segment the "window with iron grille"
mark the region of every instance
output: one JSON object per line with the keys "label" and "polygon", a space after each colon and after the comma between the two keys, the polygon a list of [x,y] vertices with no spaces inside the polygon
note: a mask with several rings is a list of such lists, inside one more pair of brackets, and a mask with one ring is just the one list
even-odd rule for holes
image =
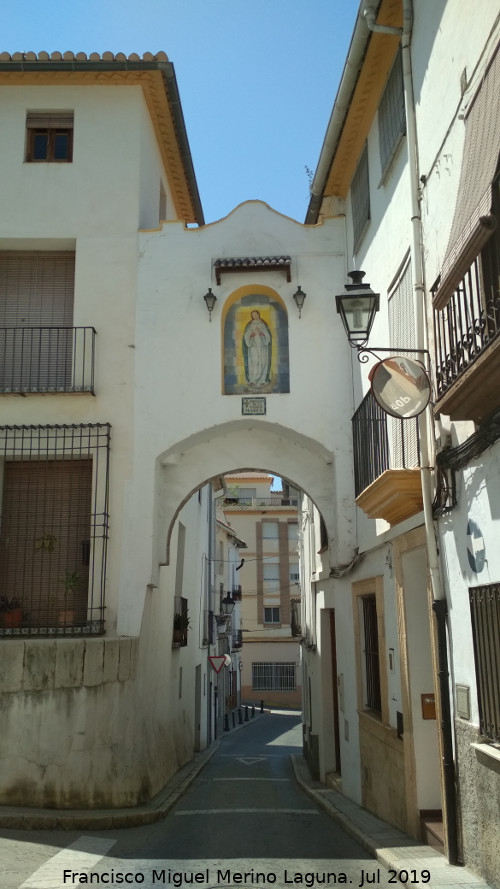
{"label": "window with iron grille", "polygon": [[277,663],[255,662],[252,665],[252,691],[295,691],[296,687],[296,665],[292,662]]}
{"label": "window with iron grille", "polygon": [[375,595],[361,596],[364,649],[363,654],[364,658],[363,667],[364,705],[369,709],[381,714],[381,700],[378,629],[376,599]]}
{"label": "window with iron grille", "polygon": [[490,584],[468,589],[469,593],[475,664],[480,724],[480,729],[483,736],[493,742],[500,743],[500,584]]}
{"label": "window with iron grille", "polygon": [[187,598],[180,596],[174,596],[174,603],[173,631],[172,640],[172,647],[185,647],[188,643],[188,628],[189,624],[188,607],[188,602]]}
{"label": "window with iron grille", "polygon": [[30,162],[38,162],[67,163],[72,161],[73,155],[73,133],[74,117],[73,112],[28,112],[26,122],[27,133],[26,140],[26,150],[25,161]]}
{"label": "window with iron grille", "polygon": [[[104,632],[105,586],[108,527],[108,473],[110,428],[108,424],[71,426],[32,426],[0,427],[0,489],[2,493],[0,543],[0,635],[90,635]],[[13,627],[5,613],[11,611],[14,601],[20,613],[18,625]]]}
{"label": "window with iron grille", "polygon": [[379,106],[378,113],[379,140],[382,175],[386,173],[397,150],[405,131],[405,108],[403,84],[401,49],[399,49],[385,86]]}
{"label": "window with iron grille", "polygon": [[370,219],[370,199],[369,182],[368,149],[366,142],[351,184],[351,201],[353,224],[354,252],[355,251]]}

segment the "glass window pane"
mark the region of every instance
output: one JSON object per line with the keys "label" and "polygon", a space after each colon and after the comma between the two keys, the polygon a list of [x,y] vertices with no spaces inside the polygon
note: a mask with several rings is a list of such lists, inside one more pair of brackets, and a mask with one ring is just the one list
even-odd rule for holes
{"label": "glass window pane", "polygon": [[48,131],[43,131],[41,132],[35,132],[33,138],[33,160],[43,160],[47,159],[48,137]]}
{"label": "glass window pane", "polygon": [[263,539],[278,539],[278,522],[266,522],[268,521],[262,523],[262,535]]}
{"label": "glass window pane", "polygon": [[68,133],[63,131],[64,132],[56,132],[54,136],[54,160],[63,160],[67,159],[68,155],[69,137]]}

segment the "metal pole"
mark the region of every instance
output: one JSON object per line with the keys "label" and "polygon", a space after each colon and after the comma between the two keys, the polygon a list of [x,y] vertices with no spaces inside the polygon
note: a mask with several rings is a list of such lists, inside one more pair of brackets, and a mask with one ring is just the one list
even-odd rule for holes
{"label": "metal pole", "polygon": [[441,710],[442,759],[446,812],[446,828],[448,857],[450,864],[458,864],[457,826],[456,807],[455,774],[451,728],[451,716],[449,686],[449,675],[446,626],[448,610],[446,599],[433,600],[432,607],[436,617],[438,649],[438,674],[440,690]]}

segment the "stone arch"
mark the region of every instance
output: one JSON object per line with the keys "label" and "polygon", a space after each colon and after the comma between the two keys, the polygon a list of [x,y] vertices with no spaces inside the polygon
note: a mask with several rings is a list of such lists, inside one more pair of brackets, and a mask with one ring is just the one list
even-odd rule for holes
{"label": "stone arch", "polygon": [[157,457],[156,468],[154,537],[157,542],[157,565],[170,563],[170,540],[176,518],[182,507],[202,484],[225,473],[258,468],[285,478],[308,494],[323,516],[329,539],[334,537],[335,500],[334,455],[320,443],[303,434],[282,425],[252,418],[242,418],[205,429],[174,445]]}
{"label": "stone arch", "polygon": [[[227,395],[288,393],[290,389],[288,327],[288,314],[284,301],[274,289],[265,285],[251,284],[238,288],[229,295],[224,304],[221,316],[222,363],[222,394]],[[259,325],[261,337],[256,336],[256,341],[261,339],[265,342],[264,349],[267,359],[267,366],[264,361],[258,379],[252,379],[249,375],[249,345],[248,336],[254,335],[251,330],[252,325]]]}

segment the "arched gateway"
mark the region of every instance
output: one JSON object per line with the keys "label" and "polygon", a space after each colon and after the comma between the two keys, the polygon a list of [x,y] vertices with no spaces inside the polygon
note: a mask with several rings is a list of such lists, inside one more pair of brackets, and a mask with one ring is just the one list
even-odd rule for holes
{"label": "arched gateway", "polygon": [[[136,390],[134,421],[134,467],[126,501],[125,552],[135,552],[132,564],[127,565],[122,586],[126,591],[118,612],[118,632],[138,633],[146,587],[157,583],[160,565],[170,565],[170,539],[174,520],[183,504],[204,481],[238,467],[262,467],[289,478],[310,495],[322,513],[335,558],[346,559],[351,555],[352,466],[349,422],[352,414],[349,351],[335,311],[334,294],[344,287],[346,261],[343,252],[343,219],[329,219],[321,226],[307,227],[283,217],[261,202],[247,202],[218,222],[193,231],[178,223],[169,223],[157,231],[141,233],[135,338]],[[300,318],[292,296],[300,285],[308,296]],[[209,286],[217,299],[209,317],[203,298]]]}

